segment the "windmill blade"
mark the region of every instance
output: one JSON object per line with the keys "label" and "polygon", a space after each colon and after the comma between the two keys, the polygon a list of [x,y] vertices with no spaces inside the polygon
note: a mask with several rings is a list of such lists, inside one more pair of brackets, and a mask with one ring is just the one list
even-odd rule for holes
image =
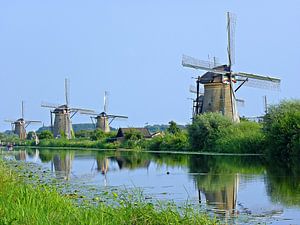
{"label": "windmill blade", "polygon": [[41,105],[41,107],[50,108],[57,108],[61,105],[58,104],[45,102],[42,102]]}
{"label": "windmill blade", "polygon": [[81,108],[69,108],[71,112],[72,111],[76,111],[83,114],[84,113],[95,113],[95,111],[93,110]]}
{"label": "windmill blade", "polygon": [[258,88],[274,90],[280,90],[280,85],[281,81],[280,79],[275,77],[267,76],[262,75],[239,72],[240,73],[235,73],[235,74],[240,81],[244,81],[246,77],[247,80],[244,85],[246,86]]}
{"label": "windmill blade", "polygon": [[204,70],[221,74],[226,74],[226,72],[222,70],[214,69],[215,65],[215,63],[214,62],[210,62],[202,60],[199,60],[195,58],[185,55],[183,55],[182,58],[182,64],[184,67],[188,67],[190,68]]}
{"label": "windmill blade", "polygon": [[4,120],[4,122],[11,123],[15,123],[15,120]]}
{"label": "windmill blade", "polygon": [[268,76],[256,74],[247,73],[243,72],[239,72],[237,73],[233,73],[237,76],[243,77],[246,78],[250,78],[259,80],[263,80],[271,82],[278,83],[280,84],[281,81],[280,78],[279,78]]}
{"label": "windmill blade", "polygon": [[97,116],[100,114],[95,112],[79,111],[81,115],[82,114],[87,115]]}
{"label": "windmill blade", "polygon": [[228,44],[227,48],[228,60],[228,64],[231,69],[232,64],[233,66],[235,62],[235,33],[236,17],[233,13],[227,12],[227,32]]}
{"label": "windmill blade", "polygon": [[240,107],[244,107],[245,105],[245,101],[242,99],[236,99],[237,105]]}
{"label": "windmill blade", "polygon": [[42,121],[34,120],[27,120],[25,121],[26,125],[28,123],[42,123]]}
{"label": "windmill blade", "polygon": [[103,109],[105,113],[107,112],[108,108],[108,94],[109,94],[106,90],[104,93],[104,108]]}
{"label": "windmill blade", "polygon": [[70,102],[70,96],[69,98],[70,94],[70,88],[69,79],[67,78],[65,78],[65,95],[66,105],[69,106]]}
{"label": "windmill blade", "polygon": [[[191,85],[190,86],[189,91],[192,93],[197,94],[197,88],[195,86]],[[200,87],[199,94],[204,94],[204,90],[201,88]]]}
{"label": "windmill blade", "polygon": [[21,108],[21,115],[23,119],[24,117],[24,101],[22,101]]}
{"label": "windmill blade", "polygon": [[112,118],[126,119],[128,119],[128,117],[127,116],[117,115],[107,115],[107,117]]}

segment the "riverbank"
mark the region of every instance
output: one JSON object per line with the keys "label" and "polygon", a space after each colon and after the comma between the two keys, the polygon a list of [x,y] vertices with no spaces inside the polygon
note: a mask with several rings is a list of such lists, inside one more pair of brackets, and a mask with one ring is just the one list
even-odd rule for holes
{"label": "riverbank", "polygon": [[25,182],[24,178],[20,178],[18,174],[8,167],[4,162],[0,160],[0,224],[217,224],[217,221],[211,219],[206,215],[189,208],[180,211],[171,204],[162,208],[156,207],[152,204],[147,203],[143,201],[132,201],[124,199],[120,199],[118,205],[110,205],[100,202],[95,206],[92,205],[78,206],[67,197],[59,195],[54,186],[48,185],[33,185]]}

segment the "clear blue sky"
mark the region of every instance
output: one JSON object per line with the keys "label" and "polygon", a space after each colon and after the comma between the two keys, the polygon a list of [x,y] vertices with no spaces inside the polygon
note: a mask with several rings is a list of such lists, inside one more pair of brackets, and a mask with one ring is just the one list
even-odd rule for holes
{"label": "clear blue sky", "polygon": [[[140,1],[136,0],[118,1],[91,0],[87,1],[66,1],[56,0],[48,1],[28,0],[24,1],[0,0],[0,94],[1,98],[0,123],[0,130],[10,129],[10,125],[3,122],[4,119],[15,119],[20,117],[20,105],[22,98],[25,102],[25,118],[30,119],[39,119],[49,125],[49,110],[39,107],[42,101],[64,103],[64,78],[69,76],[71,85],[71,104],[75,106],[101,110],[103,103],[103,94],[105,90],[110,92],[109,112],[129,116],[128,121],[116,122],[113,126],[143,126],[147,123],[152,124],[168,123],[171,119],[183,124],[190,122],[191,112],[191,101],[186,98],[192,97],[188,90],[190,84],[194,83],[191,77],[201,75],[201,71],[181,67],[181,55],[186,54],[202,59],[207,59],[208,54],[219,58],[220,62],[226,63],[226,12],[231,11],[237,15],[236,36],[236,63],[233,70],[272,75],[282,78],[281,93],[245,87],[238,93],[238,97],[245,99],[247,105],[239,111],[243,116],[262,115],[263,109],[262,95],[267,95],[271,103],[278,103],[281,99],[300,98],[299,85],[300,81],[299,66],[300,38],[300,1],[234,1],[164,0]],[[81,115],[74,117],[73,123],[90,122],[88,117]]]}

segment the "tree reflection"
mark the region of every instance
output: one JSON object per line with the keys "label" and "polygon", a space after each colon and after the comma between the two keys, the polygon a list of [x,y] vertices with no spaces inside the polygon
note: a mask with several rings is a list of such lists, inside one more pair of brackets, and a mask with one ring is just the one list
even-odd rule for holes
{"label": "tree reflection", "polygon": [[272,159],[268,159],[267,167],[267,171],[268,175],[266,180],[267,192],[273,202],[279,203],[283,204],[287,206],[300,206],[300,161],[299,157],[295,156],[292,158],[285,158],[287,159],[277,158],[273,157]]}

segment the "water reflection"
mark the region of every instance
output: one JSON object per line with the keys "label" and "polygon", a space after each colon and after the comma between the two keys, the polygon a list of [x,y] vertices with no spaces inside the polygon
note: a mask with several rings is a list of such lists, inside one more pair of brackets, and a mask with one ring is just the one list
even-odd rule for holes
{"label": "water reflection", "polygon": [[52,171],[54,171],[56,175],[57,178],[66,180],[70,180],[72,167],[72,163],[74,159],[74,152],[67,151],[63,153],[65,154],[55,154],[52,159],[51,166]]}
{"label": "water reflection", "polygon": [[[225,217],[236,217],[247,210],[249,214],[253,213],[264,206],[274,209],[279,205],[286,210],[280,212],[282,217],[292,210],[299,214],[300,198],[300,159],[295,159],[283,162],[282,160],[266,160],[262,157],[197,155],[165,154],[156,154],[116,151],[110,152],[54,150],[43,149],[39,151],[34,149],[17,151],[13,153],[16,160],[41,162],[44,166],[48,164],[57,178],[72,181],[75,175],[92,174],[91,182],[101,186],[131,184],[138,187],[145,187],[146,193],[150,193],[159,198],[165,198],[176,201],[184,201],[189,198]],[[99,180],[104,179],[104,184]],[[291,218],[296,218],[295,213]]]}

